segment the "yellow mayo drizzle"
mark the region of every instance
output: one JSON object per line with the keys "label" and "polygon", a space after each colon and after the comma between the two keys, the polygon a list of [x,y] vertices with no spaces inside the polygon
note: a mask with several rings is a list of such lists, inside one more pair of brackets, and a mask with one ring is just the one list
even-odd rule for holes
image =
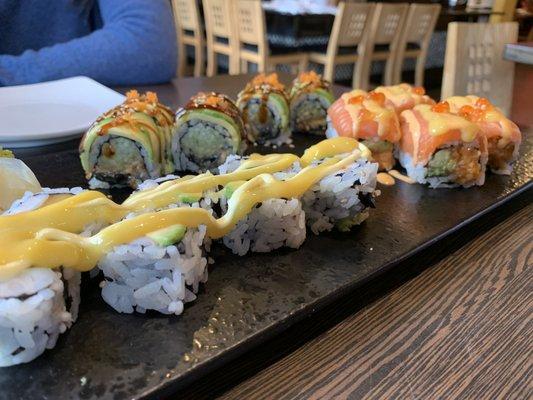
{"label": "yellow mayo drizzle", "polygon": [[[338,137],[325,140],[307,149],[300,161],[304,168],[294,176],[284,181],[277,180],[270,174],[290,167],[299,157],[291,154],[253,155],[234,172],[223,175],[202,174],[195,177],[188,176],[164,183],[155,188],[134,194],[121,205],[115,203],[99,192],[87,191],[29,212],[0,217],[0,280],[8,279],[30,267],[58,268],[62,266],[84,271],[94,268],[103,255],[117,245],[128,243],[151,232],[178,224],[190,227],[206,226],[208,237],[219,238],[230,232],[238,222],[252,210],[255,205],[271,198],[290,198],[299,197],[322,178],[347,166],[360,158],[370,158],[369,150],[352,138]],[[245,181],[236,188],[228,202],[228,212],[217,220],[205,209],[185,207],[145,213],[129,219],[119,221],[130,212],[145,211],[171,204],[184,194],[196,193],[200,194],[209,189],[225,185],[234,181]],[[112,224],[92,237],[85,238],[78,235],[87,225],[94,222]],[[319,165],[312,165],[313,160],[328,158]]]}
{"label": "yellow mayo drizzle", "polygon": [[389,131],[390,119],[395,110],[380,106],[377,102],[365,98],[361,104],[348,104],[348,99],[358,96],[365,96],[369,93],[362,90],[356,89],[342,95],[341,97],[344,101],[346,105],[345,109],[350,115],[352,122],[352,132],[359,132],[360,119],[359,114],[363,106],[364,107],[375,115],[374,119],[378,125],[378,136],[380,137]]}
{"label": "yellow mayo drizzle", "polygon": [[464,118],[453,114],[435,112],[431,110],[432,105],[420,105],[415,108],[422,116],[425,120],[429,121],[428,126],[430,135],[437,136],[441,135],[451,130],[460,130],[462,140],[466,142],[470,142],[474,140],[480,131],[480,127],[476,124],[471,122]]}

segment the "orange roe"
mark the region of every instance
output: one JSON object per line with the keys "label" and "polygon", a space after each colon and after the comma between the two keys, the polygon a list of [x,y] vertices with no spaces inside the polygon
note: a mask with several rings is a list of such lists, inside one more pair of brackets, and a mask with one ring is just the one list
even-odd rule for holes
{"label": "orange roe", "polygon": [[432,106],[431,110],[438,113],[448,113],[450,112],[450,108],[449,103],[445,101],[442,101]]}
{"label": "orange roe", "polygon": [[384,94],[379,92],[370,92],[367,97],[368,99],[377,103],[381,106],[382,106],[385,104],[386,98]]}
{"label": "orange roe", "polygon": [[300,73],[298,80],[303,83],[319,83],[321,80],[321,78],[315,71],[311,70],[312,71],[304,72]]}
{"label": "orange roe", "polygon": [[415,86],[417,87],[413,87],[412,90],[413,93],[419,95],[425,95],[426,92],[424,88],[420,86]]}
{"label": "orange roe", "polygon": [[276,89],[282,91],[286,88],[285,87],[281,82],[280,84],[277,73],[272,73],[268,75],[261,73],[254,77],[251,82],[252,86],[256,86],[267,85],[271,86]]}
{"label": "orange roe", "polygon": [[355,96],[348,99],[348,104],[360,104],[364,101],[365,97],[364,95],[357,95],[359,96]]}
{"label": "orange roe", "polygon": [[492,105],[488,99],[484,98],[479,98],[476,102],[476,107],[478,107],[484,110],[492,108]]}

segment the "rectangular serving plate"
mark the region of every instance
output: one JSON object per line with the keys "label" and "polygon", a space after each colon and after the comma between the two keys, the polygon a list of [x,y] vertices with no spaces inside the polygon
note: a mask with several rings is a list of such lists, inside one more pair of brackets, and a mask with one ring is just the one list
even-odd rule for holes
{"label": "rectangular serving plate", "polygon": [[[78,320],[69,331],[60,337],[56,347],[30,363],[0,370],[0,399],[48,398],[53,399],[75,398],[146,399],[176,392],[214,370],[222,368],[244,352],[259,346],[302,319],[342,297],[356,292],[363,282],[378,280],[382,274],[434,244],[443,243],[460,228],[480,219],[489,211],[512,202],[521,194],[532,190],[533,145],[530,134],[522,145],[520,158],[511,177],[488,174],[485,186],[467,189],[430,189],[424,186],[399,182],[393,187],[380,186],[381,194],[368,220],[348,233],[333,232],[317,236],[310,234],[299,250],[284,249],[264,254],[255,254],[239,257],[219,247],[212,255],[216,261],[209,271],[209,281],[201,289],[197,300],[187,305],[182,315],[170,317],[156,314],[118,314],[103,302],[96,282],[90,282],[82,289],[82,303]],[[86,185],[74,145],[69,149],[59,148],[50,154],[23,157],[44,185],[53,187]],[[295,148],[284,147],[275,151],[300,153],[321,138],[295,135]],[[204,79],[207,88],[236,95],[227,89],[240,77],[228,77],[217,88],[215,80]],[[180,102],[190,94],[179,92]],[[70,171],[59,177],[58,171]],[[254,149],[264,153],[266,149]]]}

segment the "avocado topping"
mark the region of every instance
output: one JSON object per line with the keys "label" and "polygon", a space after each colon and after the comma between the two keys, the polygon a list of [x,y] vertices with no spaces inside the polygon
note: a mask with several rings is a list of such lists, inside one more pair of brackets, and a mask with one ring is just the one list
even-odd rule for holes
{"label": "avocado topping", "polygon": [[177,224],[172,226],[149,233],[147,236],[154,241],[157,245],[162,246],[168,246],[180,242],[183,238],[186,232],[186,226]]}

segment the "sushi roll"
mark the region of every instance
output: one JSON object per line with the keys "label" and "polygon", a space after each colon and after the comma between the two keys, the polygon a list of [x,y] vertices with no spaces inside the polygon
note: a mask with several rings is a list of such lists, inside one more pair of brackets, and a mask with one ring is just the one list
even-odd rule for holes
{"label": "sushi roll", "polygon": [[334,101],[334,97],[329,85],[331,84],[313,71],[302,73],[294,80],[290,95],[290,105],[291,127],[292,132],[300,132],[320,135],[324,135],[327,127],[327,110]]}
{"label": "sushi roll", "polygon": [[249,140],[254,143],[269,145],[279,145],[290,142],[289,115],[289,102],[288,97],[285,91],[285,86],[279,82],[277,74],[274,73],[269,75],[260,74],[253,78],[238,95],[237,104],[242,113]]}
{"label": "sushi roll", "polygon": [[227,156],[231,154],[242,154],[246,146],[244,126],[240,111],[232,101],[225,95],[212,92],[207,94],[201,92],[191,98],[187,104],[176,114],[176,126],[172,141],[172,152],[177,171],[186,171],[201,172],[209,170],[213,171],[226,160]]}
{"label": "sushi roll", "polygon": [[412,109],[414,106],[422,104],[428,104],[432,105],[436,102],[427,95],[423,87],[414,87],[406,83],[390,86],[380,86],[373,90],[374,92],[383,94],[386,100],[385,102],[387,106],[394,108],[398,116],[403,110]]}
{"label": "sushi roll", "polygon": [[107,112],[98,118],[84,135],[80,144],[80,160],[91,188],[130,187],[135,188],[137,184],[149,178],[155,178],[173,172],[174,168],[170,148],[170,143],[174,122],[174,116],[171,110],[159,103],[155,93],[149,92],[141,96],[137,91],[129,91],[124,103]]}
{"label": "sushi roll", "polygon": [[451,110],[449,103],[445,101],[432,106],[428,105],[420,105],[401,113],[402,138],[399,149],[399,161],[406,170],[409,177],[420,183],[427,183],[434,188],[439,187],[483,185],[485,178],[485,171],[487,160],[487,139],[482,133],[479,126],[464,116]]}
{"label": "sushi roll", "polygon": [[395,164],[394,149],[401,137],[401,131],[398,117],[394,109],[386,105],[386,98],[382,93],[374,92],[369,93],[359,90],[354,90],[344,94],[332,104],[328,111],[329,126],[325,136],[330,137],[338,136],[356,138],[371,150],[373,160],[377,162],[380,170],[391,170]]}
{"label": "sushi roll", "polygon": [[516,124],[510,120],[496,107],[490,103],[487,99],[472,95],[468,96],[456,96],[446,99],[452,111],[461,115],[479,126],[483,135],[487,138],[488,144],[488,160],[487,165],[491,171],[497,174],[509,175],[512,171],[512,164],[518,157],[519,147],[522,139],[520,130]]}

